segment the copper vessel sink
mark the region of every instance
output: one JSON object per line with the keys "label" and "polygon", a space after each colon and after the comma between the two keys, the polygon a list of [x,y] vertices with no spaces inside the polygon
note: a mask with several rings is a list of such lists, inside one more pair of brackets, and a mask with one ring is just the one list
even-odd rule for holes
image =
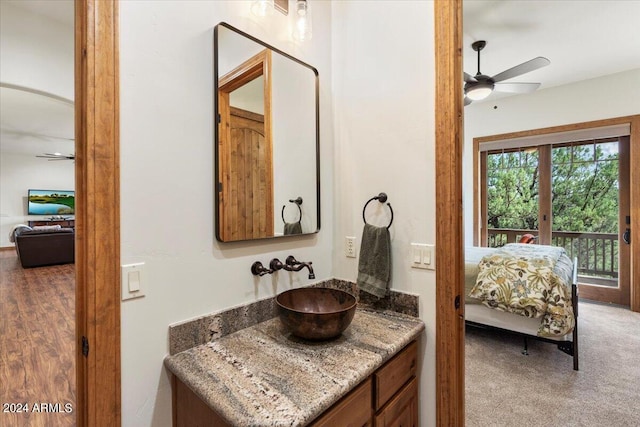
{"label": "copper vessel sink", "polygon": [[349,326],[354,316],[356,308],[356,298],[350,294],[341,290],[325,288],[298,288],[283,292],[276,297],[280,318],[283,324],[290,330],[293,335],[310,340],[323,340],[337,337]]}

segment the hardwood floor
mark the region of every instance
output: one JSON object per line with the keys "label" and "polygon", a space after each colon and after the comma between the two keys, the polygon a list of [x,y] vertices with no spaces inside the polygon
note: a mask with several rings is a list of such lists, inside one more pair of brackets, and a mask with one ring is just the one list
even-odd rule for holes
{"label": "hardwood floor", "polygon": [[[1,250],[0,255],[0,402],[2,406],[0,414],[0,425],[4,427],[76,426],[75,359],[75,264],[24,269],[20,265],[14,250]],[[29,405],[26,413],[23,404]]]}

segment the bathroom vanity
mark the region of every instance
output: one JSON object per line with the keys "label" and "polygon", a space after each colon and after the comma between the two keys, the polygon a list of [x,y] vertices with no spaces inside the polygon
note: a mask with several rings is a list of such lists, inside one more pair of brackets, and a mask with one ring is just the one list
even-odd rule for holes
{"label": "bathroom vanity", "polygon": [[417,366],[420,337],[424,328],[423,322],[417,318],[393,312],[358,309],[349,328],[334,340],[314,342],[296,338],[287,331],[277,317],[233,333],[214,341],[191,348],[166,358],[165,365],[172,372],[174,426],[307,426],[364,425],[380,426],[397,425],[417,426],[418,402]]}

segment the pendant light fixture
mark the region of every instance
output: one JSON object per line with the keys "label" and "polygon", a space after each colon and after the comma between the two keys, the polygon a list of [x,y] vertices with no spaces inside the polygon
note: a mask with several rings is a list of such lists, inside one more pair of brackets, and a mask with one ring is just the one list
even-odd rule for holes
{"label": "pendant light fixture", "polygon": [[251,13],[256,16],[261,17],[269,16],[273,13],[274,7],[274,0],[254,0],[251,6]]}
{"label": "pendant light fixture", "polygon": [[297,41],[306,41],[312,38],[312,25],[310,5],[308,0],[296,0],[295,10],[293,14],[294,20],[292,38]]}

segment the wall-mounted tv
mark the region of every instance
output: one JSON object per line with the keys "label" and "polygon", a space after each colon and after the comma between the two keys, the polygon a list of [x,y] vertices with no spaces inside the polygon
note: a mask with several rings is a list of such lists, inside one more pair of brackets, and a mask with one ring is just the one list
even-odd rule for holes
{"label": "wall-mounted tv", "polygon": [[75,210],[75,202],[74,191],[54,190],[48,190],[28,189],[28,215],[73,215]]}

